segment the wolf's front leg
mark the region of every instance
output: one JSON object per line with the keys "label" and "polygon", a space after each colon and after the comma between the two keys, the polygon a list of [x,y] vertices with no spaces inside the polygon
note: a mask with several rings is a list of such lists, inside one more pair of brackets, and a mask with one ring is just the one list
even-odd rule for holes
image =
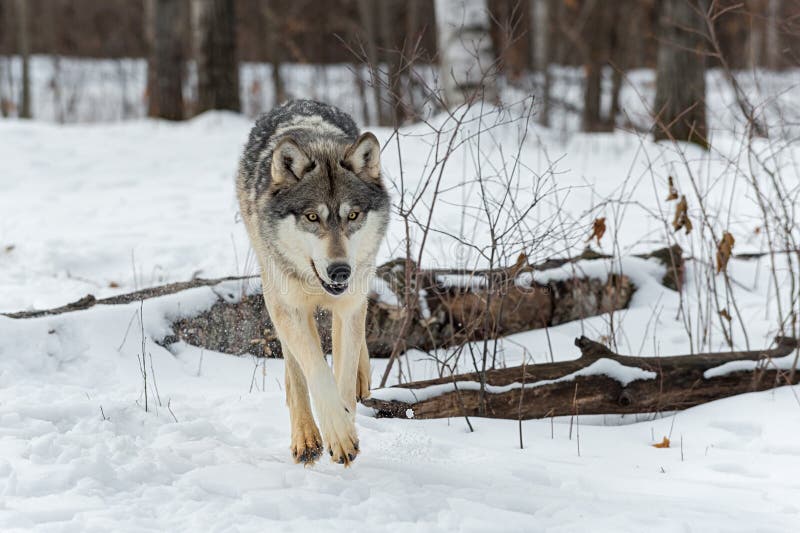
{"label": "wolf's front leg", "polygon": [[307,465],[313,464],[321,455],[323,450],[323,441],[312,414],[308,389],[305,377],[299,364],[288,348],[284,347],[283,352],[285,367],[285,384],[287,405],[290,411],[291,433],[291,451],[295,462]]}
{"label": "wolf's front leg", "polygon": [[[357,399],[363,396],[359,386],[364,387],[362,374],[362,352],[366,349],[365,333],[366,301],[363,305],[342,311],[334,309],[332,324],[332,340],[334,371],[339,392],[354,417]],[[368,355],[367,358],[366,368],[367,375],[369,371]],[[369,385],[367,376],[367,394]]]}
{"label": "wolf's front leg", "polygon": [[342,400],[330,369],[325,360],[313,316],[313,311],[273,303],[268,309],[281,341],[299,364],[311,393],[323,438],[328,447],[333,460],[347,466],[354,460],[358,453],[358,440],[353,418],[349,409]]}

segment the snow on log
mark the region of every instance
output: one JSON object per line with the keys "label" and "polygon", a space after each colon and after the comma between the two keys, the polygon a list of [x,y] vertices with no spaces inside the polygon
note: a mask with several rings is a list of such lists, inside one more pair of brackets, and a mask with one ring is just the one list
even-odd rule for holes
{"label": "snow on log", "polygon": [[776,337],[774,349],[712,353],[664,357],[640,357],[619,355],[598,343],[581,336],[574,341],[582,353],[579,359],[563,362],[520,366],[487,371],[483,383],[479,374],[466,374],[410,383],[372,391],[372,397],[363,400],[364,405],[375,409],[378,417],[415,418],[435,418],[469,416],[515,419],[526,419],[579,414],[645,413],[678,410],[737,394],[768,389],[778,386],[799,383],[800,373],[789,372],[797,363],[798,340],[786,337]]}

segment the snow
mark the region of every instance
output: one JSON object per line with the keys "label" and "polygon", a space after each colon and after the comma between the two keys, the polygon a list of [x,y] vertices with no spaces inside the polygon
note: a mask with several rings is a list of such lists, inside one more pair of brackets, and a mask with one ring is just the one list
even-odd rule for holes
{"label": "snow", "polygon": [[768,361],[731,361],[705,371],[703,375],[705,379],[709,379],[740,371],[751,371],[760,368],[783,370],[800,369],[800,362],[793,352],[791,355],[769,359]]}
{"label": "snow", "polygon": [[[623,387],[637,380],[655,379],[657,373],[639,368],[627,366],[607,358],[601,358],[579,370],[555,379],[541,380],[524,384],[517,382],[502,386],[487,384],[484,389],[491,394],[499,394],[521,388],[530,389],[561,382],[572,381],[577,377],[586,376],[605,375],[619,382]],[[425,387],[411,389],[405,388],[391,388],[377,389],[372,392],[372,397],[386,401],[399,401],[407,403],[421,402],[437,396],[458,390],[470,390],[477,391],[481,390],[481,383],[474,381],[466,381],[460,380],[453,383],[438,384]]]}
{"label": "snow", "polygon": [[[0,319],[2,370],[0,376],[0,530],[133,530],[345,531],[355,529],[439,531],[501,528],[508,531],[557,529],[569,531],[593,530],[712,531],[791,531],[799,510],[796,497],[800,450],[795,437],[800,411],[790,388],[726,399],[665,418],[633,420],[627,425],[578,424],[571,439],[568,420],[550,420],[523,423],[524,450],[518,448],[517,422],[473,419],[474,433],[469,433],[461,419],[423,421],[374,419],[363,407],[356,417],[363,451],[351,469],[324,461],[310,469],[293,464],[288,452],[288,417],[283,402],[281,361],[266,360],[265,390],[248,393],[254,362],[206,351],[200,367],[200,350],[186,346],[175,355],[149,342],[162,403],[169,402],[177,423],[163,406],[148,414],[142,409],[135,354],[141,339],[133,332],[117,351],[136,303],[23,321]],[[158,312],[170,302],[144,305],[145,331],[157,330],[164,317]],[[684,448],[657,449],[650,446],[667,434]]]}
{"label": "snow", "polygon": [[[360,406],[356,418],[362,453],[349,470],[325,460],[309,469],[294,464],[288,450],[290,437],[281,360],[230,356],[178,343],[166,349],[155,342],[168,334],[171,321],[207,308],[219,297],[234,300],[258,290],[258,282],[244,279],[145,301],[139,324],[139,303],[97,306],[80,312],[22,320],[0,316],[0,531],[546,531],[793,531],[799,518],[800,408],[797,386],[741,395],[668,415],[600,416],[522,422],[471,418],[472,433],[461,418],[437,420],[387,420]],[[98,298],[175,280],[258,273],[233,197],[233,175],[251,120],[229,113],[209,113],[179,125],[142,119],[119,123],[56,123],[0,120],[0,312],[60,306],[92,292]],[[685,163],[675,147],[629,132],[586,135],[529,125],[521,154],[526,170],[520,182],[555,171],[545,189],[558,196],[539,203],[524,222],[544,237],[526,250],[532,263],[582,250],[592,218],[607,215],[607,232],[598,249],[615,260],[581,261],[553,270],[521,275],[517,283],[546,282],[579,274],[603,279],[618,272],[630,276],[637,289],[627,310],[509,336],[497,341],[498,366],[577,359],[576,335],[612,342],[619,353],[654,357],[689,353],[693,346],[680,313],[681,296],[659,284],[665,267],[630,255],[678,242],[696,259],[686,262],[685,310],[703,310],[704,249],[697,234],[673,236],[660,219],[668,174],[688,193],[687,167],[697,173],[710,210],[725,213],[714,222],[736,234],[736,252],[765,249],[756,200],[730,161],[741,163],[741,142],[727,93],[710,74],[713,152],[706,154],[687,146]],[[476,157],[466,144],[449,162],[422,267],[462,267],[468,272],[488,265],[480,251],[489,238],[471,175]],[[735,348],[766,348],[776,333],[777,305],[768,258],[748,260],[730,260],[731,295],[740,304],[733,331]],[[435,378],[446,370],[473,371],[468,356],[454,363],[452,350],[404,353],[389,380]],[[430,149],[429,125],[405,127],[400,143],[409,191],[419,188]],[[498,126],[480,158],[486,169],[500,164],[522,137],[518,124]],[[603,358],[582,372],[603,373],[624,383],[653,376]],[[783,169],[790,189],[800,181],[792,166],[800,152],[789,136],[770,164]],[[793,72],[764,76],[764,87],[781,87],[781,106],[798,99]],[[400,257],[405,229],[395,217],[378,260]],[[789,308],[789,257],[779,256],[776,270],[784,309]],[[400,173],[396,142],[387,145],[382,156],[387,177],[395,184]],[[145,336],[149,411],[145,413],[140,361],[143,331]],[[399,303],[386,283],[376,282],[372,290],[388,306]],[[713,322],[705,350],[726,349],[718,327]],[[566,240],[545,238],[554,220],[571,228]],[[371,370],[375,386],[388,362],[375,359]],[[511,246],[499,262],[513,265],[519,251]],[[638,101],[623,93],[623,103],[634,118]],[[713,376],[749,366],[725,365],[709,371]],[[634,82],[647,86],[652,73],[631,73]],[[521,187],[516,198],[524,204],[537,192]],[[789,369],[795,353],[773,363]],[[667,435],[671,448],[651,447]],[[108,101],[111,90],[87,93]],[[571,84],[562,91],[568,101],[577,89]],[[756,138],[765,152],[775,146]],[[384,142],[392,132],[377,129]],[[392,188],[397,206],[402,191]],[[412,228],[416,248],[420,234]]]}
{"label": "snow", "polygon": [[376,276],[371,282],[370,288],[374,298],[379,302],[394,307],[399,307],[400,304],[397,296],[391,288],[388,282],[382,278]]}

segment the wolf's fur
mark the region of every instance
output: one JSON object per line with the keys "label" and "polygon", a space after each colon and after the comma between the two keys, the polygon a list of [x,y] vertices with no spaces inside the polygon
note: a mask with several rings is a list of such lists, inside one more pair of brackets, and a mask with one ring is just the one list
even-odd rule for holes
{"label": "wolf's fur", "polygon": [[[239,168],[237,191],[243,219],[261,267],[264,300],[282,344],[286,367],[286,392],[292,427],[292,451],[297,462],[312,463],[321,455],[323,438],[334,460],[348,466],[359,451],[354,419],[357,398],[368,396],[370,371],[364,328],[369,281],[374,274],[376,253],[387,228],[389,201],[380,173],[378,142],[370,132],[360,136],[353,119],[337,108],[317,102],[302,100],[287,103],[260,117],[251,132]],[[332,310],[333,363],[335,379],[324,359],[313,316],[317,306]],[[352,270],[346,288],[329,274],[345,263]],[[322,432],[322,440],[310,409],[309,389]]]}

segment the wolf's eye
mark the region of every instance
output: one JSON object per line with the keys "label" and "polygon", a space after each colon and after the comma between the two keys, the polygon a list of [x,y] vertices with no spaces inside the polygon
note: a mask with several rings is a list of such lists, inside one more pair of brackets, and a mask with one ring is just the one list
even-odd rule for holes
{"label": "wolf's eye", "polygon": [[359,215],[359,212],[355,211],[351,211],[348,215],[348,220],[353,221],[357,219]]}
{"label": "wolf's eye", "polygon": [[305,215],[308,220],[312,222],[317,222],[319,219],[318,215],[315,213],[308,213]]}

